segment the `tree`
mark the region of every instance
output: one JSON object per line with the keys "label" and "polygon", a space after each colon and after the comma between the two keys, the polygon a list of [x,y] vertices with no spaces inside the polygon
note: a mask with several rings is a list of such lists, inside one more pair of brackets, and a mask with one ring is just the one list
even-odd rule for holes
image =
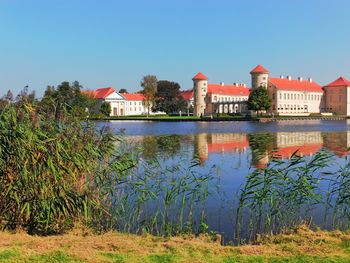
{"label": "tree", "polygon": [[100,112],[104,115],[104,116],[109,117],[111,112],[111,107],[110,103],[106,102],[103,102],[101,106]]}
{"label": "tree", "polygon": [[268,110],[271,106],[271,100],[268,95],[267,89],[261,86],[260,87],[251,90],[248,100],[248,107],[250,110],[254,110],[257,111],[258,115],[261,111],[265,111]]}
{"label": "tree", "polygon": [[59,119],[63,112],[66,111],[73,114],[78,116],[85,117],[88,115],[88,111],[95,106],[95,100],[85,94],[81,93],[82,86],[77,80],[72,83],[65,81],[58,85],[56,89],[54,86],[47,86],[43,98],[40,103],[40,110],[47,113],[47,115],[52,115]]}
{"label": "tree", "polygon": [[119,93],[128,93],[128,92],[125,88],[121,88],[119,91]]}
{"label": "tree", "polygon": [[180,86],[178,83],[174,82],[167,81],[161,80],[163,81],[158,81],[155,103],[152,109],[156,111],[160,111],[168,113],[166,114],[173,113],[179,113],[177,112],[182,111],[186,110],[186,102],[182,97],[180,91]]}
{"label": "tree", "polygon": [[143,87],[144,103],[147,108],[147,117],[149,116],[150,110],[153,104],[154,104],[156,92],[157,92],[157,80],[156,76],[152,75],[147,75],[145,76],[144,76],[141,82],[141,86]]}

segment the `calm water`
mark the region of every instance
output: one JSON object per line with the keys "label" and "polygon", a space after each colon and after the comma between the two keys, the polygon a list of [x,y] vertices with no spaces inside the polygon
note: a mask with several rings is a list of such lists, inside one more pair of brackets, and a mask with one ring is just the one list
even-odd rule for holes
{"label": "calm water", "polygon": [[[135,121],[113,121],[99,124],[101,126],[108,126],[116,133],[123,133],[129,145],[142,149],[140,157],[142,161],[157,158],[160,162],[160,168],[165,170],[171,167],[179,167],[185,169],[190,166],[193,160],[197,160],[199,164],[192,168],[196,173],[210,176],[209,183],[209,195],[205,204],[205,222],[209,225],[209,229],[221,233],[227,241],[233,240],[237,233],[237,222],[239,200],[242,196],[242,190],[247,183],[248,175],[257,170],[267,168],[272,161],[282,161],[282,163],[288,163],[293,154],[304,156],[306,160],[310,160],[317,152],[324,150],[333,156],[327,168],[318,169],[317,172],[326,171],[331,174],[342,166],[346,165],[350,144],[350,121],[286,121],[266,123],[248,122],[157,122]],[[333,228],[337,217],[334,213],[329,215],[326,205],[317,204],[311,208],[308,202],[305,209],[298,212],[293,220],[300,222],[309,221],[316,225],[326,228]],[[243,225],[241,232],[242,237],[248,239],[252,228],[252,218],[257,219],[252,212],[243,211],[241,224]],[[318,182],[319,193],[330,187],[331,183],[327,180]],[[194,213],[194,217],[203,217],[203,213]],[[279,211],[281,220],[284,216],[285,211]],[[274,230],[279,227],[280,221],[274,224]],[[261,208],[264,213],[269,213],[265,206]],[[143,173],[141,167],[134,173]],[[271,217],[267,216],[264,220],[273,218],[273,213]],[[302,199],[307,199],[307,195],[303,195]],[[264,232],[258,228],[255,232]],[[337,226],[342,225],[337,220]],[[285,217],[291,217],[287,213]],[[276,190],[280,191],[280,187]]]}

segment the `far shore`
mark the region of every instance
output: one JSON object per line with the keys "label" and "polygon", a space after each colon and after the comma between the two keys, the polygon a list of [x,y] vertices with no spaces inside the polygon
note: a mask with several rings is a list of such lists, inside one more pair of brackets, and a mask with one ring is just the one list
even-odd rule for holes
{"label": "far shore", "polygon": [[230,116],[230,115],[215,117],[207,117],[185,116],[171,116],[164,115],[160,116],[118,116],[99,118],[92,117],[88,120],[99,121],[146,121],[169,122],[210,122],[233,121],[250,121],[265,122],[280,121],[303,120],[345,120],[350,118],[350,116],[339,115],[327,116],[273,116],[275,117],[267,116],[256,117],[244,116]]}

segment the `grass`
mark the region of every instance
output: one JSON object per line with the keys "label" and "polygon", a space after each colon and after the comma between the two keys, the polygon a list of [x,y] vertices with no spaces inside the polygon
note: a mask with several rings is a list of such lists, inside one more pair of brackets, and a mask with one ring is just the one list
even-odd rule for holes
{"label": "grass", "polygon": [[319,230],[313,231],[305,226],[301,226],[297,228],[279,235],[262,237],[257,243],[252,245],[230,246],[224,246],[211,240],[206,236],[195,237],[190,235],[186,236],[166,238],[147,235],[142,236],[112,232],[99,235],[95,235],[85,230],[77,229],[63,235],[48,236],[44,237],[32,236],[22,232],[18,233],[0,232],[0,262],[145,262],[223,262],[227,263],[234,262],[350,262],[350,233],[337,231],[328,232]]}

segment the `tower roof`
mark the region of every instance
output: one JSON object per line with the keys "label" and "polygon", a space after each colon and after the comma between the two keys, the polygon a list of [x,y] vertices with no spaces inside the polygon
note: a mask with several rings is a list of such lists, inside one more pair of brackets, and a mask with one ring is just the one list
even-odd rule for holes
{"label": "tower roof", "polygon": [[350,87],[350,81],[343,77],[339,77],[338,79],[332,82],[325,86],[326,87],[330,87],[345,86]]}
{"label": "tower roof", "polygon": [[202,73],[200,72],[196,74],[192,79],[193,80],[208,80],[208,78]]}
{"label": "tower roof", "polygon": [[259,65],[256,66],[250,73],[250,74],[255,73],[264,73],[268,74],[269,72],[268,70],[263,67],[263,66],[259,64]]}

